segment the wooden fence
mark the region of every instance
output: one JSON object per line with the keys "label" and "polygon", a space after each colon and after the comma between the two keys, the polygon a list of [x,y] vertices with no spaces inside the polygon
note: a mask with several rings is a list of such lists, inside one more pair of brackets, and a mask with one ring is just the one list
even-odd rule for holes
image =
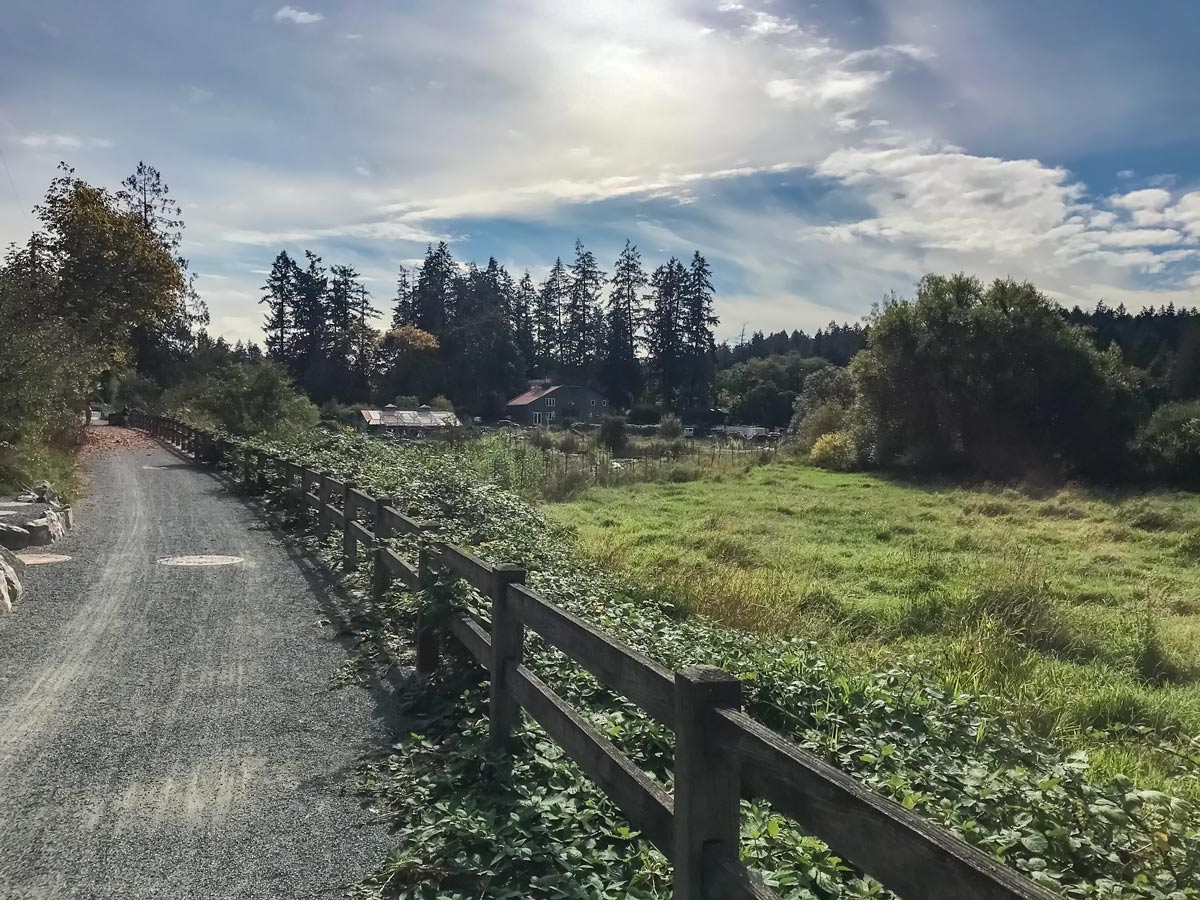
{"label": "wooden fence", "polygon": [[[674,673],[525,587],[522,567],[489,563],[456,545],[438,540],[436,524],[417,521],[396,509],[389,498],[368,496],[353,484],[255,449],[244,448],[175,420],[138,414],[130,421],[199,460],[232,464],[246,483],[277,487],[316,512],[319,533],[327,538],[335,527],[342,532],[344,566],[356,567],[361,547],[372,556],[373,592],[380,597],[395,579],[415,588],[437,573],[465,580],[491,602],[491,628],[468,613],[457,613],[444,625],[490,675],[490,738],[499,748],[507,745],[524,708],[623,812],[633,826],[673,863],[676,900],[727,900],[777,897],[739,861],[740,799],[761,798],[825,842],[840,856],[906,900],[1050,900],[1057,896],[943,829],[874,792],[820,758],[761,725],[742,711],[742,683],[720,669],[699,665]],[[677,735],[672,797],[523,664],[524,634],[528,628]],[[436,668],[438,637],[427,623],[419,623],[416,638],[418,671]],[[386,545],[397,532],[422,536],[422,550],[415,566]]]}

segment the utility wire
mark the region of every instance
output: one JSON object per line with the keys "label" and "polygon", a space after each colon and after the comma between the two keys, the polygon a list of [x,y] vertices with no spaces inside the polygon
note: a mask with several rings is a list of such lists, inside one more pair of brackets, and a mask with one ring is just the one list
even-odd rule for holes
{"label": "utility wire", "polygon": [[13,178],[3,153],[2,149],[0,149],[0,164],[2,164],[7,176],[14,199],[24,215],[28,218],[28,212],[21,201]]}

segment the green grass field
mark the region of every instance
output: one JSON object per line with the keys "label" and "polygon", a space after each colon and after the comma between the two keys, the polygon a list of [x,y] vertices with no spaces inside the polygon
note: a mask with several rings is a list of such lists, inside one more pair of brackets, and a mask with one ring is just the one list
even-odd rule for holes
{"label": "green grass field", "polygon": [[592,489],[573,502],[546,506],[549,515],[577,530],[588,553],[626,578],[632,593],[668,601],[740,628],[815,639],[836,655],[870,665],[929,666],[958,690],[999,696],[1027,717],[1031,727],[1089,751],[1099,771],[1126,773],[1145,785],[1200,798],[1196,738],[1200,733],[1200,494],[1112,492],[1079,487],[1034,491],[899,481],[875,475],[832,473],[793,462],[781,461],[740,474],[682,483]]}

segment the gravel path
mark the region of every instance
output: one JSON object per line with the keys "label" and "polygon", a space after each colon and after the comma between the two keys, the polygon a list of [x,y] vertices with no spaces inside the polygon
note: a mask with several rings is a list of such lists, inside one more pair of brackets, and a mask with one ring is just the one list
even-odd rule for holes
{"label": "gravel path", "polygon": [[[390,845],[388,834],[354,795],[355,763],[362,753],[388,740],[386,695],[357,687],[331,690],[331,678],[348,656],[320,615],[329,599],[250,509],[208,474],[161,448],[134,444],[88,455],[89,495],[77,508],[76,528],[50,550],[73,557],[71,561],[27,568],[27,595],[9,616],[0,615],[0,899],[29,898],[333,898],[375,864]],[[215,553],[244,558],[238,565],[178,568],[158,563],[160,557]]]}

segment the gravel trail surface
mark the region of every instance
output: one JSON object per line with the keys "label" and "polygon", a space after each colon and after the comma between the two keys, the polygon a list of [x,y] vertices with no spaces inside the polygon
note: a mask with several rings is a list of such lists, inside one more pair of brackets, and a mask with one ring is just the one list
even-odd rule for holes
{"label": "gravel trail surface", "polygon": [[[322,614],[330,601],[318,579],[310,578],[253,511],[202,469],[159,447],[132,440],[86,456],[88,495],[78,506],[74,531],[49,549],[70,561],[27,567],[27,594],[10,615],[0,615],[0,899],[32,898],[334,898],[375,864],[390,845],[389,835],[354,794],[355,766],[362,754],[389,741],[386,694],[359,687],[332,689],[332,677],[348,655]],[[159,559],[186,555],[228,555],[244,561],[220,566],[170,566]]]}

